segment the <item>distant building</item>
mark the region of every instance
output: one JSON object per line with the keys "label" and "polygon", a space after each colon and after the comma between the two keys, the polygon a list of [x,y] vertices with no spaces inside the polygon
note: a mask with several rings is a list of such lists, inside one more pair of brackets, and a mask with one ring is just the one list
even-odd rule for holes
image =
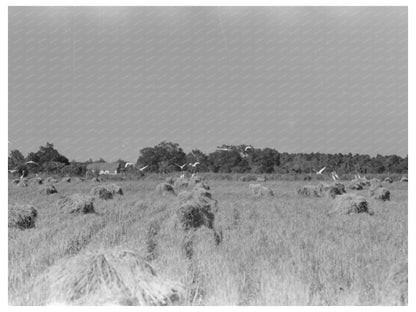
{"label": "distant building", "polygon": [[87,171],[99,175],[105,175],[103,174],[113,175],[117,174],[121,172],[121,163],[117,161],[118,162],[106,163],[102,162],[98,163],[92,163],[87,165]]}

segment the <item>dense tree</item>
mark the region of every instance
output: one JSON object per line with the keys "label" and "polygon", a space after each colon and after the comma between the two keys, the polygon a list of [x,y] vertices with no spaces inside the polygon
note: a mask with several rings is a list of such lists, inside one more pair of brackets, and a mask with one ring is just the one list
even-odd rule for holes
{"label": "dense tree", "polygon": [[186,155],[180,146],[176,143],[169,142],[163,141],[157,145],[152,148],[151,147],[143,148],[140,152],[136,165],[139,166],[144,166],[149,165],[148,170],[155,172],[169,172],[177,169],[176,164],[182,164],[186,162]]}
{"label": "dense tree", "polygon": [[11,151],[9,156],[8,159],[8,169],[12,170],[13,169],[14,169],[20,165],[22,165],[24,162],[24,157],[22,153],[18,150],[17,149]]}

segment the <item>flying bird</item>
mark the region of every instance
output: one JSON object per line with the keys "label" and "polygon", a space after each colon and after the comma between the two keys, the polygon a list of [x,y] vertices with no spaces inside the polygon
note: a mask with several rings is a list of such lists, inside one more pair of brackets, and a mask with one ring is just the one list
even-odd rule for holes
{"label": "flying bird", "polygon": [[316,174],[321,175],[326,168],[327,167],[324,167],[318,171],[315,170]]}
{"label": "flying bird", "polygon": [[133,166],[135,164],[127,162],[125,165],[125,169],[126,168],[129,166]]}
{"label": "flying bird", "polygon": [[190,163],[188,164],[190,165],[194,168],[201,163],[199,162],[195,162],[194,164]]}
{"label": "flying bird", "polygon": [[339,176],[337,175],[335,171],[334,171],[330,173],[332,174],[331,175],[334,181],[335,181],[339,180]]}
{"label": "flying bird", "polygon": [[9,173],[14,173],[18,171],[19,170],[8,170]]}
{"label": "flying bird", "polygon": [[32,164],[37,165],[39,164],[33,161],[29,161],[24,164]]}
{"label": "flying bird", "polygon": [[146,169],[149,165],[147,165],[139,169],[139,171],[142,171]]}
{"label": "flying bird", "polygon": [[251,146],[246,146],[244,150],[246,153],[248,149],[252,149],[253,151],[253,147]]}
{"label": "flying bird", "polygon": [[187,166],[187,164],[181,165],[179,165],[175,163],[175,165],[179,167],[179,169],[180,167],[183,172],[185,166]]}

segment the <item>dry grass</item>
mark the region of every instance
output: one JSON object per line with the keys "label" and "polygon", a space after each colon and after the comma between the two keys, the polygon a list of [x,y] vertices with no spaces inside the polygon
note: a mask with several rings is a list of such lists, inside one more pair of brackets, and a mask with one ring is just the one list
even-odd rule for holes
{"label": "dry grass", "polygon": [[[96,213],[84,215],[63,213],[56,205],[59,195],[41,196],[36,188],[19,188],[9,185],[9,205],[17,201],[27,203],[37,208],[36,227],[23,231],[9,227],[9,274],[8,278],[9,304],[16,305],[44,304],[43,298],[36,299],[36,282],[50,270],[72,258],[99,250],[112,250],[121,246],[125,249],[140,249],[139,254],[145,258],[163,280],[177,281],[183,285],[184,299],[179,304],[190,305],[385,305],[407,304],[407,273],[402,263],[407,261],[408,242],[407,183],[394,182],[388,186],[394,197],[389,201],[382,202],[367,197],[368,205],[376,213],[372,216],[365,213],[348,215],[342,214],[326,215],[341,195],[334,200],[326,197],[301,197],[294,190],[304,182],[267,180],[264,185],[274,190],[275,196],[257,199],[247,194],[247,184],[239,181],[209,180],[211,199],[217,200],[214,225],[222,230],[222,243],[217,244],[211,230],[204,226],[186,232],[174,229],[172,214],[179,205],[180,198],[171,196],[163,197],[153,191],[160,181],[155,177],[139,181],[123,181],[119,182],[124,194],[111,201],[100,200],[93,203]],[[59,192],[66,197],[78,193],[86,195],[93,186],[93,182],[60,184]],[[187,257],[184,247],[187,240],[191,242],[192,257]],[[347,195],[368,196],[368,191],[348,191]]]}
{"label": "dry grass", "polygon": [[13,203],[9,209],[8,214],[8,227],[11,228],[27,229],[35,227],[35,223],[37,215],[38,214],[36,208],[30,205],[17,203]]}
{"label": "dry grass", "polygon": [[137,251],[117,248],[83,253],[63,260],[53,266],[37,278],[34,284],[35,291],[31,294],[31,301],[42,304],[93,305],[167,305],[180,303],[183,297],[183,289],[180,283],[173,282],[159,277],[151,266]]}

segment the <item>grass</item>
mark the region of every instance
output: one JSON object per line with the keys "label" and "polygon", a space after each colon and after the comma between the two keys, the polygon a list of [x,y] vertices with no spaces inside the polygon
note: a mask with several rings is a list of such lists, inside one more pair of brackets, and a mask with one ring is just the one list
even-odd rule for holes
{"label": "grass", "polygon": [[[183,235],[172,230],[169,221],[178,199],[172,195],[161,196],[155,193],[155,187],[160,181],[155,178],[136,181],[123,181],[115,182],[123,188],[124,196],[115,195],[113,200],[95,200],[96,214],[78,215],[63,214],[56,206],[57,196],[78,193],[88,193],[96,183],[88,182],[55,184],[59,194],[42,195],[38,191],[39,185],[21,189],[9,183],[9,203],[18,202],[31,204],[38,209],[38,217],[35,228],[26,230],[9,229],[9,305],[37,305],[30,297],[35,278],[60,259],[73,256],[86,250],[119,246],[140,250],[161,276],[184,283],[186,291],[185,305],[366,305],[397,304],[396,300],[385,303],[385,294],[391,292],[385,282],[393,265],[407,258],[408,247],[407,194],[407,184],[398,182],[387,185],[392,195],[391,201],[382,202],[369,199],[370,206],[374,211],[374,217],[364,214],[344,216],[328,216],[327,212],[332,209],[333,200],[329,198],[307,198],[299,196],[296,191],[297,186],[319,182],[287,181],[269,181],[261,183],[274,191],[274,197],[257,198],[250,196],[248,187],[249,183],[223,180],[208,180],[213,197],[218,201],[219,211],[215,219],[223,232],[223,240],[217,247],[208,234],[201,231],[193,242],[194,257],[187,259],[182,249]],[[369,198],[367,190],[353,192]]]}

